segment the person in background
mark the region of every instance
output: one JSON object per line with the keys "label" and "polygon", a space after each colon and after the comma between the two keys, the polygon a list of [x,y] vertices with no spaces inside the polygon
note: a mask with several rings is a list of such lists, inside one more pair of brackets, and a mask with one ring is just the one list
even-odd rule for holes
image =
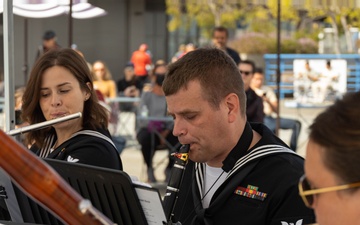
{"label": "person in background", "polygon": [[151,69],[152,63],[151,55],[147,52],[148,48],[147,44],[141,44],[138,50],[133,52],[130,61],[134,64],[134,68],[135,74],[137,77],[142,83],[143,84],[147,82],[148,80],[148,71]]}
{"label": "person in background", "polygon": [[111,137],[115,145],[119,155],[120,155],[126,146],[126,139],[120,135],[117,135],[116,132],[117,128],[117,124],[112,124],[111,121],[112,111],[113,113],[111,106],[107,103],[105,98],[102,93],[98,90],[95,90],[98,100],[99,104],[101,105],[107,110],[109,122],[108,124],[108,128],[111,135]]}
{"label": "person in background", "polygon": [[360,112],[360,92],[346,93],[341,100],[337,100],[334,104],[318,115],[310,127],[309,140],[306,151],[305,170],[305,175],[300,179],[299,186],[299,192],[307,206],[315,210],[317,224],[326,225],[360,224],[360,163],[360,122],[359,118]]}
{"label": "person in background", "polygon": [[118,102],[108,102],[108,99],[117,97],[117,93],[116,86],[115,82],[112,80],[112,76],[110,71],[107,66],[103,61],[98,60],[93,63],[94,84],[94,88],[95,90],[99,90],[105,98],[107,103],[111,108],[110,118],[109,122],[110,124],[109,129],[111,134],[113,135],[116,133],[118,121],[118,117],[119,109]]}
{"label": "person in background", "polygon": [[254,61],[248,60],[242,60],[238,65],[239,70],[244,83],[244,88],[246,95],[247,99],[246,104],[246,110],[247,120],[250,122],[258,122],[263,123],[264,121],[264,108],[262,100],[262,98],[257,95],[254,90],[250,87],[251,81],[254,75],[255,65]]}
{"label": "person in background", "polygon": [[[256,68],[254,75],[251,81],[251,87],[256,93],[256,94],[262,98],[264,106],[264,114],[265,112],[264,124],[271,130],[275,133],[276,127],[277,113],[278,103],[276,95],[274,91],[269,87],[264,85],[264,76],[262,68]],[[290,144],[290,148],[295,151],[296,151],[298,139],[300,134],[301,128],[301,122],[297,120],[288,118],[284,118],[280,117],[280,129],[291,129],[292,131],[291,139]]]}
{"label": "person in background", "polygon": [[308,102],[311,92],[311,88],[312,82],[317,80],[318,79],[318,75],[311,67],[309,63],[309,61],[305,61],[305,64],[303,70],[296,74],[295,73],[294,86],[294,96],[295,100],[299,102],[304,103]]}
{"label": "person in background", "polygon": [[95,89],[99,90],[104,96],[106,98],[115,98],[117,95],[116,85],[114,81],[112,80],[112,76],[110,71],[106,65],[103,61],[98,60],[93,63],[93,72],[95,76],[94,77],[94,85]]}
{"label": "person in background", "polygon": [[[172,129],[173,123],[165,121],[149,121],[144,118],[144,120],[139,120],[139,129],[137,133],[137,139],[141,147],[142,154],[147,167],[148,182],[152,183],[157,181],[155,176],[153,167],[152,163],[154,152],[154,148],[160,144],[164,144],[164,140],[160,139],[160,137],[154,134],[154,129],[174,147],[178,142],[176,137],[172,133]],[[140,103],[139,108],[139,115],[145,117],[147,116],[152,117],[157,117],[161,118],[166,116],[167,109],[165,97],[162,88],[162,84],[167,68],[166,64],[155,64],[155,66],[151,78],[153,85],[152,91],[143,92]],[[173,160],[169,159],[168,165],[165,171],[166,178],[167,180],[171,169],[173,165]],[[144,114],[145,109],[147,115],[141,115]],[[154,143],[152,143],[152,138],[154,138]]]}
{"label": "person in background", "polygon": [[163,84],[163,88],[168,106],[168,114],[174,118],[173,134],[178,137],[180,144],[190,145],[189,157],[179,190],[180,190],[174,210],[174,221],[186,225],[205,224],[248,225],[309,224],[315,221],[313,211],[305,206],[298,193],[297,182],[303,172],[303,158],[292,151],[264,125],[259,123],[248,123],[246,117],[246,97],[243,83],[238,67],[227,54],[217,48],[198,48],[169,65],[168,71]]}
{"label": "person in background", "polygon": [[110,114],[109,124],[108,128],[110,132],[111,136],[115,137],[117,130],[119,118],[119,106],[118,102],[110,102],[109,99],[117,97],[117,93],[116,86],[115,82],[112,80],[112,76],[110,71],[107,66],[103,61],[98,60],[93,63],[94,85],[94,89],[100,91],[105,99],[106,103],[110,106],[111,109]]}
{"label": "person in background", "polygon": [[85,61],[78,53],[71,49],[66,48],[58,50],[51,50],[41,56],[32,69],[22,100],[22,120],[30,124],[34,124],[59,118],[79,112],[82,113],[82,117],[59,123],[43,129],[29,131],[27,134],[27,142],[32,144],[31,150],[39,156],[43,158],[51,158],[70,162],[86,164],[114,169],[122,170],[122,163],[115,146],[107,129],[108,123],[108,115],[105,108],[98,103],[98,99],[93,87],[93,83],[92,76]]}
{"label": "person in background", "polygon": [[188,43],[187,45],[186,43],[185,49],[183,53],[179,55],[179,59],[180,58],[189,52],[190,52],[196,49],[196,46],[192,43]]}
{"label": "person in background", "polygon": [[[143,87],[142,92],[145,92],[152,91],[153,85],[154,87],[153,83],[154,84],[153,80],[150,79],[150,80],[144,83],[143,82]],[[166,65],[166,64],[165,60],[161,59],[159,59],[154,63],[155,67],[157,65]],[[149,71],[149,76],[152,77],[153,77],[154,73],[154,67],[153,69]]]}
{"label": "person in background", "polygon": [[325,69],[322,71],[315,81],[311,84],[311,88],[313,95],[313,99],[314,103],[320,103],[324,102],[326,98],[330,88],[335,89],[337,89],[333,87],[337,86],[333,83],[335,82],[336,83],[339,77],[339,73],[335,71],[331,65],[331,61],[327,61]]}
{"label": "person in background", "polygon": [[[14,106],[15,112],[15,129],[30,125],[26,122],[25,122],[21,119],[22,109],[22,101],[23,95],[25,91],[25,87],[24,86],[16,88],[14,95],[15,99],[15,108]],[[26,134],[21,134],[16,137],[19,142],[21,143],[25,146],[27,146],[26,143]]]}
{"label": "person in background", "polygon": [[43,54],[52,49],[60,49],[61,47],[57,42],[57,37],[55,32],[51,30],[47,30],[43,35],[42,40],[42,45],[39,46],[38,49],[36,57],[36,60]]}
{"label": "person in background", "polygon": [[182,56],[186,49],[186,45],[184,44],[180,44],[178,48],[178,50],[174,55],[171,60],[171,62],[173,62],[177,61],[180,57],[181,56]]}
{"label": "person in background", "polygon": [[[4,83],[4,74],[1,70],[0,72],[0,97],[4,97],[4,93],[5,89],[4,86],[5,88]],[[2,111],[1,109],[0,111]]]}
{"label": "person in background", "polygon": [[14,94],[15,100],[15,111],[16,119],[15,124],[16,124],[15,128],[25,125],[27,124],[23,124],[23,121],[21,121],[22,102],[23,95],[25,91],[25,87],[20,87],[16,89]]}
{"label": "person in background", "polygon": [[236,64],[239,64],[241,60],[238,52],[231,48],[227,47],[228,37],[229,39],[229,33],[227,28],[220,26],[219,27],[215,27],[213,30],[212,37],[212,42],[215,47],[224,51],[228,54],[229,54],[231,58],[235,61]]}
{"label": "person in background", "polygon": [[[141,91],[143,88],[141,81],[136,78],[134,71],[134,67],[133,63],[129,62],[130,63],[127,63],[124,69],[124,76],[122,79],[118,80],[116,84],[117,84],[118,95],[120,96],[129,97],[140,97]],[[121,111],[134,112],[135,109],[137,105],[133,103],[121,103],[120,105],[120,109]]]}

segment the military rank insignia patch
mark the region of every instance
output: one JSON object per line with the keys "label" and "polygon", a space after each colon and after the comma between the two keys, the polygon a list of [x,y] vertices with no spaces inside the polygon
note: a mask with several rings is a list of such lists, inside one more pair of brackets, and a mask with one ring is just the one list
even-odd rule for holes
{"label": "military rank insignia patch", "polygon": [[264,200],[267,196],[267,193],[265,193],[258,191],[258,187],[250,185],[248,185],[247,188],[239,186],[238,186],[234,192],[235,194],[250,198],[259,200],[264,201]]}

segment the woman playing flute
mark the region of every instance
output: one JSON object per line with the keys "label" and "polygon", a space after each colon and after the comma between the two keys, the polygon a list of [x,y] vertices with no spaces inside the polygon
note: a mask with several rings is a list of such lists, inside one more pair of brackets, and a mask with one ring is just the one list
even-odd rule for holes
{"label": "woman playing flute", "polygon": [[83,117],[55,124],[44,129],[29,131],[27,135],[27,141],[32,144],[31,150],[43,158],[50,158],[86,164],[114,169],[122,169],[122,163],[115,146],[107,129],[108,123],[108,113],[105,108],[98,104],[98,99],[93,87],[93,80],[88,67],[84,59],[72,49],[62,49],[60,50],[53,50],[46,53],[37,60],[31,72],[23,98],[22,115],[23,120],[33,124],[51,120],[80,112]]}

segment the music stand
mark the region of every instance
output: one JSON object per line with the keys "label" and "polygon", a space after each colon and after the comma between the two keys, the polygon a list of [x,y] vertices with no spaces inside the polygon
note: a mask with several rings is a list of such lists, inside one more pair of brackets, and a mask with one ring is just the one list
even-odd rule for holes
{"label": "music stand", "polygon": [[[1,169],[0,170],[0,186],[2,189],[1,196],[1,200],[5,202],[7,209],[9,212],[12,221],[14,221],[23,222],[22,215],[20,211],[19,205],[12,185],[12,182],[9,176]],[[11,198],[11,201],[6,200]],[[4,219],[6,218],[1,218]]]}
{"label": "music stand", "polygon": [[[44,159],[44,161],[54,168],[57,173],[62,177],[80,194],[86,199],[90,200],[93,206],[115,223],[119,225],[147,225],[146,219],[133,185],[131,179],[125,172],[121,171],[81,164],[49,159]],[[23,221],[29,223],[52,224],[50,225],[63,224],[50,213],[33,201],[17,188],[12,185],[14,187],[16,198],[11,198],[5,199],[9,209],[15,199],[19,204],[16,206],[19,207],[21,212]]]}

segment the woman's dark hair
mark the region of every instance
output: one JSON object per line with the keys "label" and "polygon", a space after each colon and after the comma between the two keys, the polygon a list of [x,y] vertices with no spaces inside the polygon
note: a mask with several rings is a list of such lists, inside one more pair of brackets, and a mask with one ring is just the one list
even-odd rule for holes
{"label": "woman's dark hair", "polygon": [[[82,118],[82,125],[84,129],[107,128],[108,122],[108,116],[106,110],[98,103],[98,99],[93,87],[93,80],[88,66],[83,57],[82,57],[74,50],[68,48],[64,48],[59,50],[50,50],[40,57],[36,62],[31,72],[22,101],[23,101],[22,110],[22,119],[31,124],[35,124],[46,120],[41,110],[39,102],[40,98],[40,91],[43,75],[46,70],[54,66],[60,66],[71,72],[78,81],[81,89],[91,94],[89,99],[84,102],[84,106]],[[30,131],[27,135],[27,139],[28,143],[34,143],[39,147],[41,147],[46,136],[55,132],[53,128],[50,127],[34,131]]]}
{"label": "woman's dark hair", "polygon": [[326,167],[334,173],[338,177],[339,181],[343,181],[345,183],[360,182],[360,121],[359,117],[360,113],[360,92],[348,93],[342,99],[337,101],[325,111],[317,116],[314,122],[310,127],[309,139],[324,148],[324,156],[323,160]]}

